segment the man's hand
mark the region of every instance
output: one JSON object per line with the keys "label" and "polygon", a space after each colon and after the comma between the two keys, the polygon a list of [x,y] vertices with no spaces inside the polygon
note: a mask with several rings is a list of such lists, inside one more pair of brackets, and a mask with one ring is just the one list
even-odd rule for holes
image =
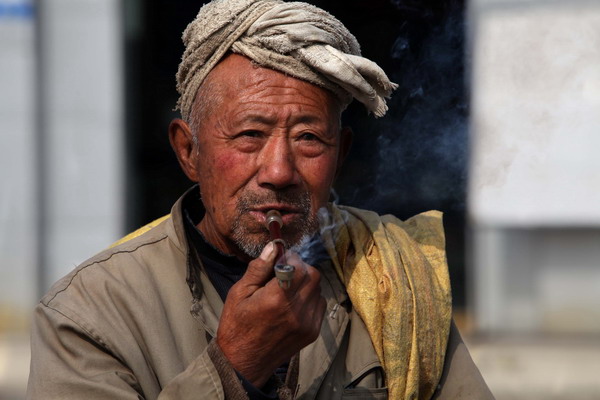
{"label": "man's hand", "polygon": [[304,347],[316,340],[319,334],[326,306],[325,300],[320,293],[320,273],[313,267],[303,263],[297,255],[288,253],[287,263],[295,266],[294,277],[288,290],[281,288],[273,275],[273,269],[276,253],[274,243],[269,243],[258,258],[250,262],[246,273],[230,290],[225,302],[217,334],[217,343],[226,357],[237,371],[256,387],[262,387],[277,368],[287,361]]}

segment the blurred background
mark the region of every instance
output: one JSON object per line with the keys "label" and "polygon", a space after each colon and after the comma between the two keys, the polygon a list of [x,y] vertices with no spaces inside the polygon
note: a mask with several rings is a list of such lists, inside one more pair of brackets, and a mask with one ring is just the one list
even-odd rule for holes
{"label": "blurred background", "polygon": [[[455,318],[484,377],[498,399],[600,399],[600,156],[600,2],[592,0],[473,0],[468,3],[456,0],[326,0],[308,1],[333,13],[357,36],[365,55],[379,63],[400,86],[390,102],[390,113],[377,121],[354,103],[343,118],[355,131],[355,144],[335,188],[342,203],[406,217],[432,208],[444,211],[449,264],[453,286]],[[184,0],[0,0],[0,307],[0,399],[24,399],[29,366],[29,323],[32,308],[50,285],[81,262],[130,231],[169,212],[174,202],[189,185],[169,147],[166,133],[177,98],[174,76],[183,50],[180,36],[203,2]]]}

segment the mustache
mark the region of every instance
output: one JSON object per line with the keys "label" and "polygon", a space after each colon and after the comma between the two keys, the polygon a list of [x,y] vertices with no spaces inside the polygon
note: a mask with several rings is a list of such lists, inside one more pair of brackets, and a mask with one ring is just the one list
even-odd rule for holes
{"label": "mustache", "polygon": [[301,210],[307,214],[310,210],[311,202],[309,193],[306,191],[278,191],[276,192],[268,192],[261,194],[251,192],[241,195],[238,201],[237,206],[238,212],[243,213],[247,212],[257,206],[273,203],[284,204]]}

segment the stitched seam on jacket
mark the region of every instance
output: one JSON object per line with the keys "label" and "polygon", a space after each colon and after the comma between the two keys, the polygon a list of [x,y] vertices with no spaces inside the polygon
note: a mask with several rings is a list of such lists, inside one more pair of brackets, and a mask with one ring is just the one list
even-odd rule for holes
{"label": "stitched seam on jacket", "polygon": [[148,245],[155,244],[169,237],[166,235],[151,242],[142,243],[137,247],[133,249],[129,250],[121,250],[111,253],[108,257],[101,260],[98,260],[86,265],[80,267],[74,275],[71,278],[64,288],[58,291],[48,300],[44,303],[42,300],[40,303],[46,305],[44,306],[50,307],[50,303],[61,293],[67,290],[80,272],[89,267],[109,260],[114,256],[118,254],[127,253],[132,253],[143,247]]}

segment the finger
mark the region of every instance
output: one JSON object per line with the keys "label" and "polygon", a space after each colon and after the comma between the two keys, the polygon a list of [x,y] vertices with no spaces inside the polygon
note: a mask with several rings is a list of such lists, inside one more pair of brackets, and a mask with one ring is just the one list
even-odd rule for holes
{"label": "finger", "polygon": [[319,271],[315,268],[311,266],[307,265],[306,272],[304,278],[300,284],[296,289],[295,296],[299,297],[304,299],[317,298],[321,295],[321,275]]}
{"label": "finger", "polygon": [[307,326],[313,326],[313,329],[319,330],[323,320],[326,312],[327,306],[326,300],[319,294],[312,297],[310,299],[305,305],[305,309],[301,311],[307,318],[306,322]]}
{"label": "finger", "polygon": [[240,281],[247,285],[254,286],[264,286],[273,276],[273,267],[277,251],[273,242],[269,242],[264,248],[259,257],[249,263],[246,272]]}
{"label": "finger", "polygon": [[288,250],[286,254],[287,263],[295,266],[296,270],[300,270],[304,269],[305,270],[308,264],[304,263],[304,262],[298,254],[292,251]]}
{"label": "finger", "polygon": [[301,325],[303,328],[306,341],[307,339],[306,345],[316,340],[320,332],[325,315],[327,306],[326,301],[322,296],[317,295],[312,297],[300,308],[295,310],[301,318]]}
{"label": "finger", "polygon": [[324,297],[320,296],[320,297],[316,313],[316,315],[319,319],[318,326],[320,327],[324,318],[327,308],[327,303]]}
{"label": "finger", "polygon": [[315,309],[314,320],[315,325],[314,326],[316,333],[317,337],[319,333],[320,332],[325,315],[327,308],[327,303],[325,299],[321,296],[319,296],[318,304],[317,305]]}

